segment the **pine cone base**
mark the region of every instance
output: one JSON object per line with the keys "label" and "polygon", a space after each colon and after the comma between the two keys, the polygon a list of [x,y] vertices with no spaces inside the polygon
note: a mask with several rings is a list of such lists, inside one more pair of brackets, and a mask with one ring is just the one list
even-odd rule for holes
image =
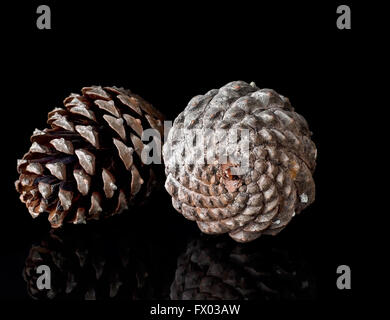
{"label": "pine cone base", "polygon": [[[228,233],[237,242],[249,242],[264,234],[276,235],[290,222],[292,218],[313,202],[315,197],[315,187],[312,175],[314,171],[317,152],[306,121],[302,116],[295,112],[288,99],[270,89],[258,89],[254,83],[248,84],[242,81],[235,81],[205,94],[194,97],[185,109],[175,120],[163,149],[166,177],[165,188],[172,197],[173,207],[187,219],[196,221],[201,231],[208,234]],[[226,151],[227,161],[222,161],[219,147],[223,142],[206,140],[210,133],[223,132],[227,138],[231,131],[242,132],[247,129],[249,133],[249,152],[238,150],[242,157],[248,157],[248,171],[239,175],[231,173],[238,163],[229,160],[230,154]],[[205,144],[199,148],[187,139],[191,130],[200,131],[205,138]],[[210,154],[214,156],[215,162],[209,163]],[[193,154],[198,154],[198,161],[194,161]]]}

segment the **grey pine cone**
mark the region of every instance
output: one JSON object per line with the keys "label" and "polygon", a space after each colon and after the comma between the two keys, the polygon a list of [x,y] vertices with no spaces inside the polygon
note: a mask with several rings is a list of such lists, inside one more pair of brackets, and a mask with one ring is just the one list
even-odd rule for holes
{"label": "grey pine cone", "polygon": [[[315,197],[315,187],[312,175],[316,164],[316,148],[311,139],[311,135],[306,120],[294,110],[287,98],[270,89],[258,89],[254,83],[249,84],[242,81],[234,81],[222,87],[194,97],[185,109],[175,120],[163,148],[166,177],[165,187],[172,197],[173,206],[188,219],[196,221],[201,231],[210,234],[228,233],[235,241],[246,242],[256,239],[263,234],[274,235],[281,231],[291,220],[296,215],[313,202]],[[237,152],[248,157],[248,168],[243,175],[232,174],[233,170],[238,164],[230,159],[230,153],[222,148],[228,160],[224,162],[218,158],[221,154],[217,152],[220,142],[213,140],[207,140],[210,132],[249,129],[249,150],[239,149]],[[199,151],[197,157],[203,161],[193,162],[194,150],[188,151],[188,133],[183,133],[183,129],[187,130],[192,129],[200,130],[206,138],[204,143],[209,153],[216,155],[215,162],[207,161],[208,154],[202,149],[197,150],[196,143],[192,149]]]}
{"label": "grey pine cone", "polygon": [[72,94],[64,100],[64,108],[56,108],[47,114],[50,127],[43,130],[36,129],[31,138],[32,145],[30,149],[17,164],[17,170],[20,175],[15,184],[17,190],[20,194],[21,201],[25,203],[33,218],[44,212],[49,213],[48,218],[53,228],[60,227],[65,221],[77,224],[93,219],[98,219],[120,213],[131,205],[148,196],[155,182],[155,168],[144,163],[140,157],[145,146],[141,139],[144,129],[152,128],[163,134],[162,114],[142,98],[122,88],[93,86],[83,88],[80,94]]}

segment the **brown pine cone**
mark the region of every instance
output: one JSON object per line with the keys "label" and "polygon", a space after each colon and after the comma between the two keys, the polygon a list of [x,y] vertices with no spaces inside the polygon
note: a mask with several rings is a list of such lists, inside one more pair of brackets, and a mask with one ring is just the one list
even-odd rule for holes
{"label": "brown pine cone", "polygon": [[257,300],[264,301],[297,300],[306,300],[315,298],[316,292],[316,283],[309,265],[297,254],[292,254],[283,249],[267,245],[260,248],[257,242],[250,245],[234,244],[230,241],[218,239],[197,239],[189,243],[184,254],[179,257],[174,280],[171,285],[170,298],[174,300]]}
{"label": "brown pine cone", "polygon": [[17,169],[20,176],[15,184],[17,191],[21,193],[20,200],[25,203],[33,218],[44,212],[49,212],[48,220],[53,228],[60,227],[64,222],[83,223],[92,219],[98,219],[120,213],[132,204],[140,201],[149,195],[155,182],[156,168],[152,165],[146,165],[143,156],[148,150],[141,139],[144,130],[152,128],[159,132],[160,136],[152,139],[155,147],[152,152],[160,152],[161,139],[163,132],[162,114],[142,98],[122,88],[93,86],[83,88],[80,94],[72,94],[64,100],[64,108],[56,108],[48,114],[48,123],[50,127],[43,130],[36,129],[31,137],[32,147],[18,162]]}
{"label": "brown pine cone", "polygon": [[[295,112],[288,99],[269,89],[258,89],[254,83],[248,84],[242,81],[236,81],[193,98],[185,109],[175,120],[163,149],[166,177],[165,187],[172,197],[173,206],[188,219],[196,221],[201,231],[210,234],[228,233],[235,241],[248,242],[264,234],[276,234],[284,228],[294,216],[314,201],[315,187],[312,175],[315,168],[316,148],[310,138],[311,134],[304,118]],[[247,150],[239,142],[230,149],[231,145],[224,144],[235,131],[240,137],[246,130],[249,134]],[[204,145],[193,144],[193,137],[190,132],[195,129],[199,131],[204,138]],[[237,167],[246,168],[238,160],[248,158],[246,169],[240,172],[234,171]],[[209,162],[210,154],[214,157],[214,161]],[[221,132],[223,138],[215,139]],[[209,138],[215,132],[214,138]]]}

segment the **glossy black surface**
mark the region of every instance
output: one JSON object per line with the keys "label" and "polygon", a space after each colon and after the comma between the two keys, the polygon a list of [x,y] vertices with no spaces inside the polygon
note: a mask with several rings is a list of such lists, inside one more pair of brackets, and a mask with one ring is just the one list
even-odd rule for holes
{"label": "glossy black surface", "polygon": [[[354,292],[358,292],[364,277],[364,266],[367,239],[361,235],[367,229],[366,208],[370,205],[365,193],[369,185],[362,182],[371,156],[361,147],[372,142],[362,131],[362,123],[366,123],[367,100],[374,101],[374,97],[367,94],[373,68],[364,57],[374,39],[361,18],[365,8],[354,3],[353,31],[343,33],[335,27],[336,4],[278,4],[269,2],[211,5],[162,3],[158,5],[144,5],[133,2],[127,5],[111,2],[106,4],[88,3],[51,2],[53,30],[39,31],[35,26],[37,2],[15,9],[18,19],[9,23],[3,39],[6,56],[3,61],[10,67],[2,73],[7,83],[2,92],[3,127],[2,132],[1,181],[0,272],[2,279],[0,299],[30,299],[27,285],[22,275],[32,245],[50,246],[48,253],[63,252],[62,265],[56,272],[60,288],[70,272],[82,278],[79,291],[73,294],[58,294],[62,298],[85,299],[85,287],[95,286],[93,261],[99,257],[107,261],[108,268],[119,268],[119,276],[124,278],[124,298],[147,298],[168,299],[180,257],[193,240],[200,238],[196,224],[186,220],[172,208],[168,194],[162,188],[145,207],[132,209],[124,215],[94,226],[68,227],[62,230],[63,242],[51,239],[49,226],[44,217],[32,220],[14,189],[13,182],[17,178],[16,161],[29,147],[29,137],[35,128],[45,128],[46,113],[60,104],[70,92],[77,92],[85,85],[115,85],[129,88],[152,103],[172,121],[192,97],[235,80],[255,81],[257,86],[272,88],[289,98],[294,108],[307,119],[318,149],[318,161],[315,176],[317,191],[315,203],[296,218],[277,237],[261,237],[247,247],[263,249],[278,248],[298,264],[303,263],[309,270],[305,275],[315,282],[315,290],[310,291],[309,298],[321,301],[343,300],[352,298],[352,291],[340,291],[335,287],[337,265],[348,264],[354,272]],[[77,266],[76,248],[92,246],[90,260],[85,270]],[[96,298],[106,298],[110,280],[118,275],[109,272],[104,274]],[[271,280],[268,286],[288,291],[288,286],[297,286],[293,279],[285,285]],[[267,272],[271,274],[281,261],[267,256]],[[226,235],[210,240],[228,243],[224,253],[236,245]],[[262,298],[260,289],[251,297]],[[124,269],[121,258],[130,261]],[[147,279],[142,279],[145,269],[149,270]],[[143,290],[134,289],[140,282]]]}
{"label": "glossy black surface", "polygon": [[[51,299],[70,300],[74,299],[89,300],[101,299],[128,300],[152,299],[163,300],[171,299],[178,300],[225,300],[238,299],[268,301],[293,300],[311,300],[316,298],[316,279],[309,262],[295,249],[274,241],[256,242],[249,244],[239,244],[226,237],[211,237],[195,233],[173,239],[166,236],[164,232],[154,231],[154,236],[150,236],[148,231],[140,229],[129,231],[127,226],[131,224],[129,217],[120,217],[104,224],[98,223],[82,228],[66,228],[44,234],[41,239],[32,245],[25,261],[23,273],[27,291],[31,298],[44,300]],[[37,266],[45,264],[51,269],[51,290],[38,290],[37,279],[40,275],[36,273]]]}

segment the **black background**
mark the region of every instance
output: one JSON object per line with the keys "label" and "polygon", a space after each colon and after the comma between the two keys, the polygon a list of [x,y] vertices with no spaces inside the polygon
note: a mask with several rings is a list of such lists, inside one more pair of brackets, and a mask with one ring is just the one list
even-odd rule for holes
{"label": "black background", "polygon": [[[373,60],[366,55],[373,50],[373,35],[368,27],[369,7],[349,2],[352,12],[352,30],[337,30],[336,25],[336,8],[340,3],[280,3],[263,1],[207,4],[199,2],[130,3],[126,5],[112,1],[101,3],[46,1],[52,12],[52,30],[39,30],[35,27],[37,2],[26,4],[8,11],[12,21],[4,28],[3,47],[6,57],[3,61],[3,124],[1,165],[2,169],[1,264],[2,283],[0,293],[2,299],[28,299],[21,274],[24,261],[33,240],[38,239],[50,228],[44,219],[32,220],[27,210],[19,200],[13,184],[16,177],[16,159],[22,157],[29,147],[29,137],[34,129],[46,127],[46,112],[60,105],[67,95],[89,85],[114,85],[128,88],[145,98],[172,120],[186,105],[192,97],[235,80],[255,81],[257,86],[271,88],[288,97],[297,111],[307,119],[318,149],[318,160],[315,175],[317,200],[275,238],[262,237],[258,240],[298,248],[312,264],[318,281],[318,301],[350,300],[362,290],[365,274],[363,265],[365,246],[361,234],[367,227],[364,217],[366,204],[360,178],[367,165],[366,155],[360,147],[370,141],[362,132],[362,124]],[[125,217],[130,233],[136,229],[145,233],[167,257],[160,263],[175,266],[177,256],[184,248],[188,235],[198,234],[196,225],[186,220],[171,207],[169,196],[162,190],[147,207],[130,214],[142,216],[135,221]],[[348,264],[353,271],[352,290],[339,291],[336,287],[336,266]]]}

